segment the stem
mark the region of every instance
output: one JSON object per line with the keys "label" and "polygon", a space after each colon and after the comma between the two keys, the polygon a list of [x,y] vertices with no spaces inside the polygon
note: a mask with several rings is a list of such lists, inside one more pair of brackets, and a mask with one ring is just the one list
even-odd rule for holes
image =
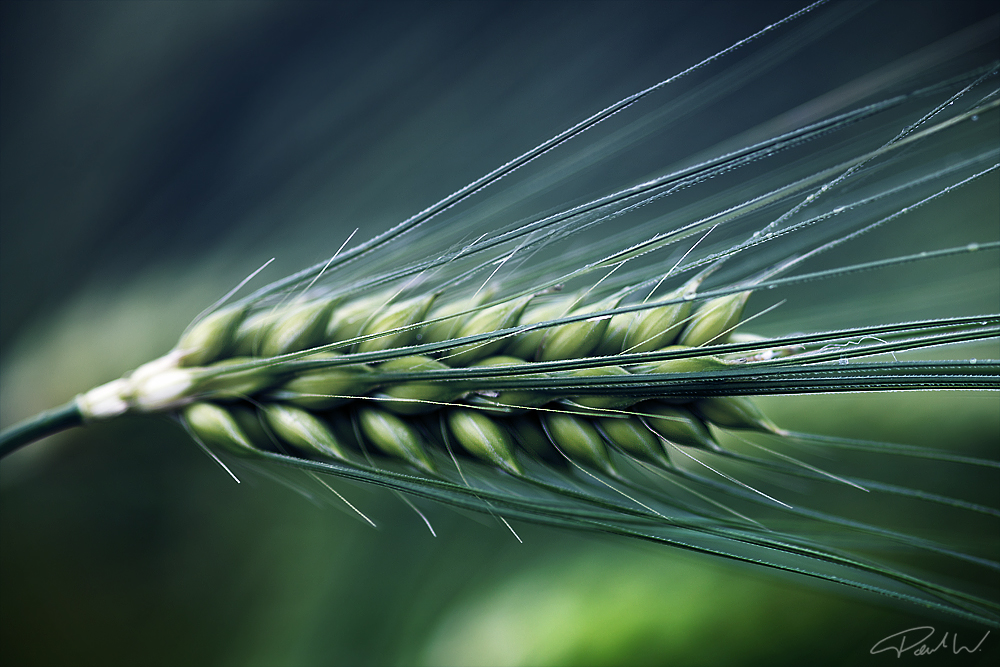
{"label": "stem", "polygon": [[83,417],[74,399],[60,407],[45,411],[18,423],[0,433],[0,459],[15,451],[23,446],[66,429],[83,424]]}

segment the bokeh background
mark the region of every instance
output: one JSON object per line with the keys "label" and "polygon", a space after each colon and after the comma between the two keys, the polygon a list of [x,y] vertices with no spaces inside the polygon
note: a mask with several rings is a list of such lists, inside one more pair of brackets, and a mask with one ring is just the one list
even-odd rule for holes
{"label": "bokeh background", "polygon": [[[272,256],[269,280],[328,256],[356,226],[362,239],[372,236],[600,108],[666,77],[799,7],[785,2],[637,3],[3,2],[0,6],[0,413],[3,426],[57,404],[169,350],[187,321]],[[438,536],[391,494],[340,482],[335,485],[380,525],[376,531],[333,504],[314,504],[278,479],[248,474],[238,486],[166,419],[126,419],[53,437],[0,464],[0,663],[14,665],[383,665],[842,664],[892,662],[893,655],[867,656],[872,643],[891,633],[928,622],[971,639],[983,629],[833,587],[649,545],[518,524],[522,544],[493,519],[424,506]],[[837,5],[829,11],[856,15],[732,104],[709,107],[666,154],[638,151],[638,175],[749,128],[992,14],[988,2],[891,2]],[[789,426],[930,445],[957,441],[978,454],[995,453],[1000,434],[997,399],[980,393],[770,401],[768,414]],[[985,294],[985,310],[997,311],[994,269],[946,285],[954,293]],[[580,180],[578,197],[602,183],[632,178],[596,170]],[[961,664],[987,663],[998,655],[992,636],[977,656],[961,656]],[[989,237],[995,212],[972,211]]]}

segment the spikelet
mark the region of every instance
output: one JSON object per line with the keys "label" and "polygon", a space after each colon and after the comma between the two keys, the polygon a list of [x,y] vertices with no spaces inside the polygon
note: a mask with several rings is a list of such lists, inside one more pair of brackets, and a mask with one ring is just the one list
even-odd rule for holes
{"label": "spikelet", "polygon": [[524,472],[514,453],[515,449],[513,440],[505,428],[495,420],[484,414],[474,410],[464,409],[451,409],[447,416],[448,427],[456,440],[471,454],[513,475],[522,476]]}

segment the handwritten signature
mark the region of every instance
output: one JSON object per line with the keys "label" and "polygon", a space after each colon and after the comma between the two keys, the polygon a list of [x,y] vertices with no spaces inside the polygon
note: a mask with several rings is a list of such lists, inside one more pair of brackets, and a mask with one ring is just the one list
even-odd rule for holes
{"label": "handwritten signature", "polygon": [[933,639],[936,629],[932,626],[916,626],[888,636],[877,642],[869,651],[872,655],[888,651],[894,651],[899,659],[904,653],[911,652],[916,656],[930,655],[943,648],[950,648],[952,653],[956,655],[963,653],[976,653],[991,632],[987,631],[975,646],[958,644],[958,633],[945,632],[936,645]]}

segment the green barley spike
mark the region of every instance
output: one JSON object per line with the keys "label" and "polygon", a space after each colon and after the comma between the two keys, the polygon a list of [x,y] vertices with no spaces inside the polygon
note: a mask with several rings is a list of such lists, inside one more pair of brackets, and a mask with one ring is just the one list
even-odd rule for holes
{"label": "green barley spike", "polygon": [[[782,431],[743,395],[905,390],[998,390],[996,299],[962,264],[996,268],[992,200],[998,167],[998,101],[992,91],[997,33],[986,22],[960,58],[946,49],[923,49],[914,82],[864,79],[865,100],[843,100],[839,108],[796,99],[798,112],[760,126],[751,141],[699,155],[678,169],[639,160],[636,173],[621,172],[637,139],[665,129],[681,108],[661,107],[638,119],[626,117],[644,104],[688,99],[668,90],[676,76],[615,103],[385,231],[334,254],[329,260],[261,287],[192,324],[168,354],[0,433],[0,458],[62,429],[136,413],[174,416],[209,448],[255,458],[246,467],[286,466],[310,485],[322,475],[369,482],[410,496],[509,518],[654,540],[868,589],[994,627],[1000,624],[996,592],[983,582],[1000,568],[994,548],[972,528],[998,513],[986,483],[959,500],[923,488],[941,479],[984,481],[999,465],[963,452]],[[808,294],[814,283],[905,266],[919,302],[946,303],[936,318],[913,322],[900,302],[898,318],[870,323],[871,295],[835,290],[860,300],[819,309],[846,318],[841,323],[801,317],[832,290]],[[839,25],[855,11],[838,3],[793,34],[794,21],[824,4],[821,0],[695,66],[719,92],[734,91],[730,65],[759,73],[764,54],[793,57],[818,26]],[[770,289],[789,304],[776,311],[809,331],[775,339],[736,334],[752,289]],[[905,214],[927,250],[852,259],[850,245],[864,234]],[[715,438],[735,429],[756,430],[743,439],[748,447],[780,437],[813,445],[796,458],[721,449]],[[956,284],[920,270],[928,260],[947,262],[965,282],[988,291],[948,304]],[[937,200],[954,212],[947,223],[976,218],[952,248],[925,203]],[[702,277],[724,265],[716,293],[741,292],[694,302]],[[922,458],[928,477],[901,479],[895,462]],[[812,464],[836,447],[843,476],[837,478]],[[623,122],[584,147],[595,126],[614,115]],[[483,462],[466,466],[448,458],[442,442]],[[708,346],[741,341],[745,350],[708,357]],[[720,396],[705,398],[689,388],[702,379]],[[729,56],[753,40],[746,62],[734,63]],[[635,312],[602,316],[626,299]],[[494,198],[486,189],[524,178]],[[703,271],[678,289],[666,281]],[[925,576],[940,560],[957,566]],[[559,154],[571,137],[579,152]],[[574,295],[557,294],[564,284],[580,288]],[[813,267],[812,257],[839,247]],[[569,315],[585,319],[550,326]]]}

